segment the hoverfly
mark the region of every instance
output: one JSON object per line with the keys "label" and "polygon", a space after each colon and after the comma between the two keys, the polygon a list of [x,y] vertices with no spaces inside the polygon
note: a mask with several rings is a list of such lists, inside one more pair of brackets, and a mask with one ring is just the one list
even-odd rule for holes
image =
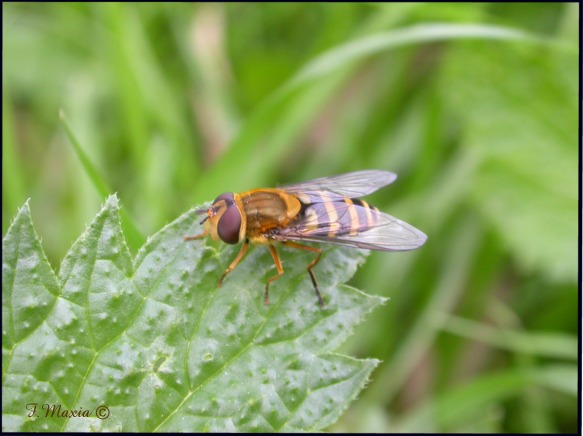
{"label": "hoverfly", "polygon": [[300,244],[294,241],[320,242],[381,251],[398,251],[413,250],[424,244],[427,238],[423,232],[406,223],[380,211],[357,197],[365,196],[394,181],[398,177],[394,173],[378,170],[365,170],[316,179],[302,183],[270,188],[253,189],[239,194],[229,192],[219,195],[209,209],[196,210],[196,214],[207,214],[199,224],[204,224],[204,232],[194,236],[185,236],[185,240],[199,239],[208,236],[229,244],[243,243],[240,252],[220,277],[217,286],[221,286],[226,275],[231,272],[244,257],[250,244],[266,245],[272,255],[278,273],[266,281],[264,303],[269,304],[269,284],[285,273],[274,244],[278,242],[286,246],[316,253],[315,259],[307,266],[320,306],[324,304],[313,270],[322,255],[322,249]]}

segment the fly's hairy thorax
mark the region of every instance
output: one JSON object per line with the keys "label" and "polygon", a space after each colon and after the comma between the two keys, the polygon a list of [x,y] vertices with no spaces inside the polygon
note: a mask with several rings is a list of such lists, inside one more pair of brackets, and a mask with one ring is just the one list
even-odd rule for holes
{"label": "fly's hairy thorax", "polygon": [[249,238],[253,239],[262,235],[268,231],[275,228],[287,226],[298,214],[301,208],[301,204],[296,197],[281,190],[277,189],[257,189],[240,194],[240,196],[246,218],[246,233]]}

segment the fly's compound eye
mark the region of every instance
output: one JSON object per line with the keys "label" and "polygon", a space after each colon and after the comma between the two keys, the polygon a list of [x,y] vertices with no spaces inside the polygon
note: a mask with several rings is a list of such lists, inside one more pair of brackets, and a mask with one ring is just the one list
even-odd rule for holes
{"label": "fly's compound eye", "polygon": [[220,218],[218,222],[217,229],[218,234],[221,240],[229,244],[235,244],[239,242],[239,236],[242,220],[241,214],[236,205],[232,203]]}
{"label": "fly's compound eye", "polygon": [[225,201],[227,207],[233,204],[234,202],[234,195],[232,192],[228,192],[220,195],[214,200],[213,205],[213,206],[217,204],[217,203],[221,201]]}

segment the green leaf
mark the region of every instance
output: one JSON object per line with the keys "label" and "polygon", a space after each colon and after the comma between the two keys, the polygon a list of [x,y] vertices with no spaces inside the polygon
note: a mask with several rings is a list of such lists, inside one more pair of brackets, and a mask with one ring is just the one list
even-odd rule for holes
{"label": "green leaf", "polygon": [[[3,431],[315,431],[331,425],[361,390],[378,361],[371,359],[356,359],[333,352],[364,316],[384,299],[372,297],[343,284],[366,258],[362,252],[343,248],[327,249],[315,271],[327,303],[321,310],[305,268],[311,255],[287,249],[279,250],[286,273],[270,287],[271,306],[263,305],[264,280],[276,271],[267,249],[254,249],[225,280],[221,289],[215,286],[220,275],[234,257],[238,247],[208,247],[203,240],[184,242],[183,236],[200,231],[195,207],[148,240],[133,262],[120,226],[117,198],[113,195],[63,259],[58,278],[54,275],[32,226],[28,204],[22,208],[3,239]],[[57,417],[66,410],[85,411],[90,417]],[[108,407],[99,411],[110,414],[103,420],[95,417],[99,406]],[[55,406],[54,416],[45,408]]]}

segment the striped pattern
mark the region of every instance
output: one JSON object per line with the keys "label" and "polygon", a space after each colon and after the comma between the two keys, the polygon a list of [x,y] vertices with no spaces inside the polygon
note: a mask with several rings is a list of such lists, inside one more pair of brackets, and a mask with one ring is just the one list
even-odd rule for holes
{"label": "striped pattern", "polygon": [[339,221],[338,211],[334,204],[327,195],[322,195],[322,199],[324,200],[323,204],[326,210],[327,215],[328,219],[328,236],[332,237],[336,235],[341,227],[341,223]]}
{"label": "striped pattern", "polygon": [[369,228],[374,226],[378,221],[378,216],[375,214],[380,211],[378,208],[373,206],[371,207],[366,201],[357,199],[353,199],[352,201],[355,205],[360,206],[364,208],[366,217],[365,223],[364,227]]}
{"label": "striped pattern", "polygon": [[304,205],[303,212],[296,223],[292,224],[298,234],[317,236],[325,236],[332,238],[344,235],[355,236],[361,232],[378,224],[380,218],[378,209],[371,206],[363,200],[346,198],[338,199],[333,199],[324,193],[317,194],[304,194],[300,199],[309,203]]}

